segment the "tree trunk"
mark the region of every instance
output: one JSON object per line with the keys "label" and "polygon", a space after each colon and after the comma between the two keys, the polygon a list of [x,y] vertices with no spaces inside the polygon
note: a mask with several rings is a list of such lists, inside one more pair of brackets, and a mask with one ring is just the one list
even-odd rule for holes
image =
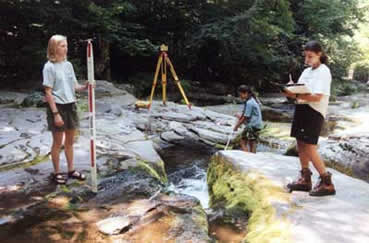
{"label": "tree trunk", "polygon": [[106,41],[103,38],[99,37],[98,40],[99,49],[99,54],[96,61],[96,76],[101,79],[110,81],[111,79],[111,74],[110,55],[110,43]]}

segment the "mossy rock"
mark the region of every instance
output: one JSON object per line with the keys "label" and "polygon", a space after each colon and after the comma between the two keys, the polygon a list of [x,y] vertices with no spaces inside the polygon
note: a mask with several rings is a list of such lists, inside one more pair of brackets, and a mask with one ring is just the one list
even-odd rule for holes
{"label": "mossy rock", "polygon": [[281,200],[289,200],[281,188],[274,185],[261,175],[255,172],[242,173],[234,165],[227,161],[222,156],[214,155],[211,160],[208,171],[208,183],[210,199],[210,205],[213,207],[223,206],[228,214],[244,214],[248,215],[249,219],[247,231],[248,233],[243,242],[251,243],[276,242],[289,242],[290,236],[288,229],[288,222],[281,219],[276,216],[276,211],[269,201],[271,197]]}
{"label": "mossy rock", "polygon": [[138,167],[142,169],[148,173],[148,174],[157,179],[162,183],[165,184],[168,182],[167,174],[166,174],[164,162],[161,160],[156,163],[149,162],[144,160],[139,160],[139,162]]}
{"label": "mossy rock", "polygon": [[352,109],[356,109],[360,107],[360,103],[358,101],[354,101],[351,106]]}

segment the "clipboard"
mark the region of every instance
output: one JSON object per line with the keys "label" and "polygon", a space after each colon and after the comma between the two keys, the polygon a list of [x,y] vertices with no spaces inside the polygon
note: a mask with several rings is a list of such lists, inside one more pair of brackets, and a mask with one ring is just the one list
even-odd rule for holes
{"label": "clipboard", "polygon": [[312,93],[309,87],[308,87],[304,84],[286,84],[284,88],[289,91],[295,94],[310,94]]}
{"label": "clipboard", "polygon": [[274,82],[270,82],[270,83],[273,87],[278,89],[282,92],[284,92],[287,90],[295,94],[310,94],[312,93],[310,89],[304,84],[298,84],[300,83],[294,84],[281,84]]}

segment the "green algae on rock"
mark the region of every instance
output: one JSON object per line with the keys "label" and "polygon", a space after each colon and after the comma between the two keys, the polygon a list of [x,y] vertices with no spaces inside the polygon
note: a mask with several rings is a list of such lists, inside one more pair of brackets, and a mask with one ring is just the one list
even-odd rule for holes
{"label": "green algae on rock", "polygon": [[249,216],[248,233],[243,242],[251,243],[270,242],[274,240],[280,242],[289,242],[289,225],[287,221],[276,217],[276,210],[272,207],[271,200],[279,200],[288,201],[288,197],[281,188],[274,185],[257,172],[242,173],[233,165],[217,154],[213,156],[208,171],[208,182],[211,206],[217,206],[222,205],[226,211],[231,211],[232,214],[237,213],[245,213]]}

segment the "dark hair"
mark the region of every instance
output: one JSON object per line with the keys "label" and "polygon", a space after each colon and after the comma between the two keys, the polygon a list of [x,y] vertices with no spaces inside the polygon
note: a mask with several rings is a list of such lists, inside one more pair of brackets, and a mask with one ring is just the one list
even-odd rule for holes
{"label": "dark hair", "polygon": [[320,43],[317,41],[312,40],[312,41],[307,42],[305,46],[304,47],[304,51],[311,51],[315,53],[317,53],[321,52],[320,60],[322,64],[327,64],[328,60],[328,58],[324,52]]}
{"label": "dark hair", "polygon": [[238,88],[238,92],[241,93],[252,93],[251,89],[247,86],[245,85],[240,85]]}
{"label": "dark hair", "polygon": [[256,101],[256,102],[260,103],[258,99],[256,97],[254,93],[250,87],[246,85],[240,85],[238,88],[238,92],[241,93],[248,93],[249,95],[249,97],[253,97]]}

